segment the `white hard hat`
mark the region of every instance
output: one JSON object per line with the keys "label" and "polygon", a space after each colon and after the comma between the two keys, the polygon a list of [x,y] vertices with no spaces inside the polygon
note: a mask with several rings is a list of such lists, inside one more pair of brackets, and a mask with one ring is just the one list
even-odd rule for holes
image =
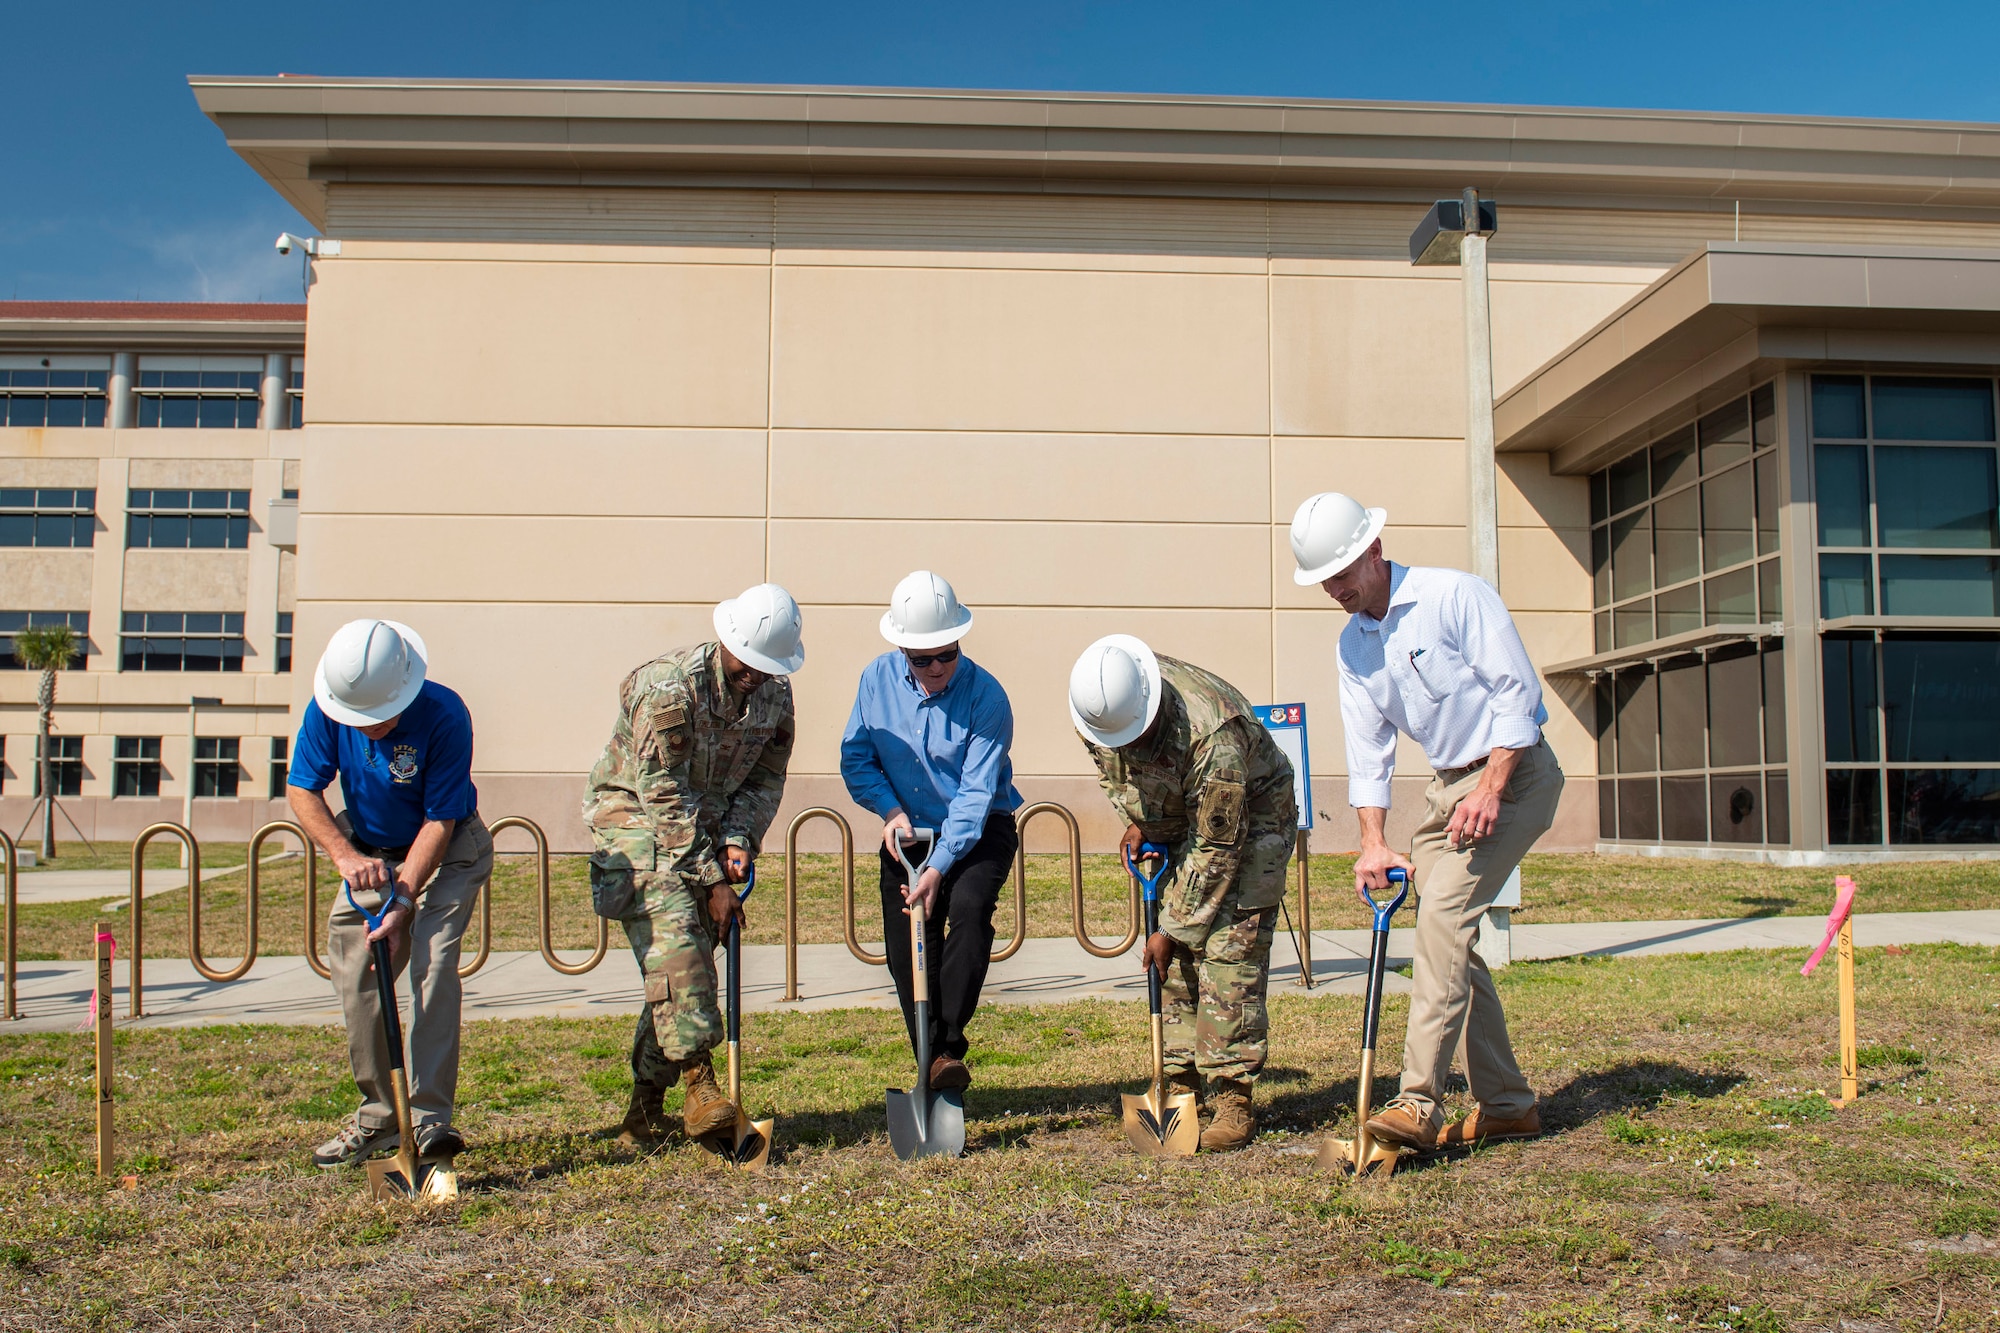
{"label": "white hard hat", "polygon": [[334,633],[315,670],[314,697],[322,712],[334,722],[363,728],[388,721],[403,713],[417,697],[427,676],[427,649],[421,637],[408,626],[386,620],[364,619],[349,622]]}
{"label": "white hard hat", "polygon": [[1162,690],[1160,670],[1154,653],[1143,641],[1128,635],[1113,634],[1100,639],[1084,650],[1071,671],[1069,701],[1073,722],[1085,738],[1101,746],[1118,749],[1144,734],[1157,715]]}
{"label": "white hard hat", "polygon": [[1290,542],[1297,566],[1294,574],[1295,582],[1303,587],[1317,584],[1349,567],[1380,534],[1387,520],[1384,508],[1365,508],[1355,499],[1338,492],[1324,492],[1311,496],[1299,506],[1290,528]]}
{"label": "white hard hat", "polygon": [[805,657],[802,641],[802,614],[797,603],[784,588],[771,582],[751,587],[738,597],[720,602],[714,609],[713,624],[720,641],[738,659],[757,670],[774,675],[787,675],[800,669]]}
{"label": "white hard hat", "polygon": [[957,641],[972,627],[973,614],[961,605],[951,585],[943,578],[929,571],[917,571],[904,578],[896,587],[880,623],[880,633],[891,643],[902,648],[917,650],[940,648]]}

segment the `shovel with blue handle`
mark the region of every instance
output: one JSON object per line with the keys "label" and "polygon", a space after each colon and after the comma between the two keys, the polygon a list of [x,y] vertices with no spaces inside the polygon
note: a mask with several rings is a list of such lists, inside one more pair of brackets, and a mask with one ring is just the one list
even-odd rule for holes
{"label": "shovel with blue handle", "polygon": [[[751,1121],[744,1112],[741,1093],[740,1025],[741,1007],[741,918],[733,916],[726,941],[727,987],[726,995],[727,1069],[728,1098],[736,1110],[733,1128],[708,1137],[706,1144],[740,1171],[762,1171],[769,1160],[775,1122],[773,1118]],[[745,903],[755,887],[754,864],[746,877],[746,886],[737,900]]]}
{"label": "shovel with blue handle", "polygon": [[[384,1036],[390,1058],[392,1099],[400,1142],[395,1155],[365,1162],[371,1197],[377,1202],[449,1199],[458,1196],[458,1176],[452,1164],[420,1161],[416,1149],[405,1063],[405,1053],[395,986],[390,942],[385,936],[371,943]],[[378,930],[393,905],[393,894],[385,894],[380,911],[371,914],[359,905],[349,884],[343,883],[349,904],[365,919],[369,933]]]}
{"label": "shovel with blue handle", "polygon": [[[1198,1109],[1195,1094],[1186,1090],[1167,1091],[1164,1067],[1164,1033],[1162,979],[1158,969],[1148,965],[1147,976],[1153,1069],[1151,1084],[1145,1094],[1121,1094],[1122,1119],[1127,1137],[1136,1150],[1147,1155],[1194,1156],[1199,1146]],[[1141,844],[1137,859],[1128,853],[1125,859],[1127,871],[1141,882],[1147,942],[1158,930],[1158,887],[1169,866],[1168,848],[1151,842]],[[1157,859],[1157,870],[1149,877],[1137,868],[1136,860]]]}
{"label": "shovel with blue handle", "polygon": [[[927,913],[922,905],[914,902],[908,908],[911,924],[912,977],[917,1083],[909,1092],[889,1088],[886,1095],[887,1122],[892,1146],[901,1161],[932,1155],[962,1156],[965,1140],[964,1108],[958,1090],[933,1091],[929,1084],[931,1058],[929,1020],[929,992],[924,925]],[[934,848],[937,835],[932,829],[899,830],[892,842],[894,853],[905,869],[907,884],[913,891],[921,874],[905,850],[905,842],[923,841]]]}
{"label": "shovel with blue handle", "polygon": [[1402,1151],[1396,1145],[1374,1141],[1367,1128],[1371,1107],[1374,1059],[1387,958],[1391,918],[1406,899],[1409,889],[1408,873],[1400,867],[1388,869],[1386,878],[1399,889],[1392,901],[1380,905],[1365,888],[1363,896],[1374,913],[1364,1015],[1364,1029],[1357,1087],[1357,1131],[1353,1140],[1328,1139],[1322,1142],[1317,1157],[1320,1168],[1360,1177],[1376,1171],[1385,1176],[1393,1173]]}

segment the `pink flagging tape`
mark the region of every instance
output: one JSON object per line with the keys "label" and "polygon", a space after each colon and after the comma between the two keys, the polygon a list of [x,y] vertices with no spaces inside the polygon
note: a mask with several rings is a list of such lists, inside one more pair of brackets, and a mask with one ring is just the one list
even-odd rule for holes
{"label": "pink flagging tape", "polygon": [[[96,986],[94,981],[84,1020],[78,1026],[77,1031],[91,1031],[95,1026],[98,1001]],[[111,955],[115,962],[116,937],[107,932],[101,932],[95,935],[94,943],[109,943],[111,947]]]}
{"label": "pink flagging tape", "polygon": [[1839,876],[1836,880],[1836,899],[1828,919],[1825,936],[1801,968],[1801,976],[1810,976],[1821,961],[1836,938],[1842,925],[1847,921],[1852,912],[1856,890],[1855,882],[1850,876]]}

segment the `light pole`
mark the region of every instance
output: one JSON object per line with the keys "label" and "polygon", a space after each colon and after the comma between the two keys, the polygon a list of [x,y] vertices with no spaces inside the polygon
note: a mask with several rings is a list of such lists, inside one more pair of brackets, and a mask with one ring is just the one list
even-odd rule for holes
{"label": "light pole", "polygon": [[1418,266],[1461,266],[1462,272],[1467,388],[1468,529],[1472,571],[1498,589],[1499,580],[1497,540],[1497,483],[1494,436],[1490,314],[1486,252],[1487,239],[1497,230],[1497,206],[1479,198],[1476,189],[1466,188],[1459,200],[1441,200],[1434,204],[1410,238],[1411,262]]}
{"label": "light pole", "polygon": [[[192,835],[193,806],[197,767],[197,710],[201,707],[221,707],[224,701],[219,697],[195,696],[190,699],[188,710],[188,746],[184,785],[182,824]],[[183,842],[181,852],[181,865],[184,870],[190,865],[187,846]]]}

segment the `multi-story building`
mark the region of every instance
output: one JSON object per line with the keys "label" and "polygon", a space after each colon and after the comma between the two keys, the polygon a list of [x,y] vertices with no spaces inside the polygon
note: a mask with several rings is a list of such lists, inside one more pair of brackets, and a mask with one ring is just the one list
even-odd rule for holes
{"label": "multi-story building", "polygon": [[[101,356],[108,401],[71,424],[0,430],[7,484],[49,489],[52,542],[96,511],[99,549],[7,554],[15,612],[89,613],[95,654],[65,688],[65,734],[83,738],[82,799],[119,829],[156,809],[118,791],[121,744],[171,793],[187,766],[176,710],[230,675],[191,676],[187,615],[241,616],[239,698],[204,736],[238,738],[239,780],[265,796],[266,743],[306,699],[306,674],[271,671],[292,584],[269,501],[300,491],[297,641],[305,664],[343,619],[381,613],[416,624],[478,720],[477,776],[488,813],[531,813],[568,849],[584,845],[575,803],[631,666],[708,633],[709,604],[767,577],[800,595],[809,629],[789,808],[845,803],[836,741],[887,590],[912,567],[945,571],[981,618],[967,646],[1013,693],[1021,786],[1078,810],[1098,846],[1114,833],[1062,703],[1068,664],[1090,638],[1119,629],[1218,670],[1264,701],[1307,704],[1322,848],[1353,847],[1332,651],[1344,617],[1316,590],[1293,586],[1285,526],[1303,495],[1338,487],[1389,509],[1394,559],[1466,566],[1471,525],[1497,523],[1500,586],[1549,685],[1550,737],[1571,779],[1550,845],[1794,858],[2000,851],[2000,557],[1994,399],[2000,328],[2000,133],[1991,127],[1785,117],[1180,97],[290,78],[195,79],[196,99],[237,151],[324,233],[307,304],[314,390],[297,431],[150,424],[143,340],[72,345],[11,324],[9,352]],[[1407,238],[1431,202],[1473,186],[1500,205],[1490,292],[1500,498],[1492,517],[1469,506],[1463,312],[1457,269],[1411,266]],[[111,524],[172,539],[206,517],[241,523],[243,550],[103,550]],[[21,775],[26,681],[8,679],[8,770]],[[1393,827],[1408,828],[1426,769],[1406,746]],[[148,642],[180,647],[112,653],[107,616]],[[297,354],[289,344],[215,343],[216,354]],[[194,512],[195,487],[226,496],[227,511]],[[281,417],[270,374],[260,422]],[[104,421],[131,394],[129,430]]]}
{"label": "multi-story building", "polygon": [[0,302],[0,823],[19,833],[39,789],[34,674],[18,669],[11,633],[29,625],[68,624],[85,649],[59,679],[53,761],[62,836],[125,837],[158,818],[180,819],[190,793],[204,835],[241,837],[279,807],[293,698],[291,663],[305,338],[304,305]]}

